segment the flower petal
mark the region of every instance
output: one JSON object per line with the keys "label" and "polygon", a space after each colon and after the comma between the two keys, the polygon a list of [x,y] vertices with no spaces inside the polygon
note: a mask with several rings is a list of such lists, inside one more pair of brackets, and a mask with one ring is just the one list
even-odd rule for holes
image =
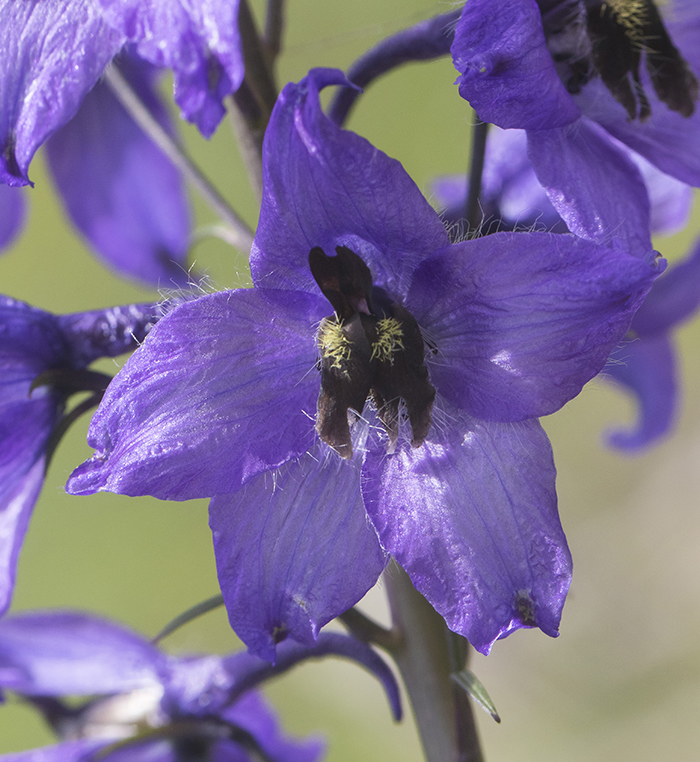
{"label": "flower petal", "polygon": [[[187,198],[180,173],[128,114],[106,84],[98,83],[85,98],[77,115],[48,141],[47,146],[51,169],[71,219],[107,264],[122,274],[136,278],[152,286],[185,286],[188,280],[186,260],[190,230],[190,216]],[[154,67],[133,58],[122,57],[120,65],[121,70],[143,102],[163,127],[172,132],[166,110],[156,96]]]}
{"label": "flower petal", "polygon": [[493,123],[504,128],[549,129],[570,124],[580,116],[580,111],[559,78],[546,43],[539,9],[535,0],[468,0],[456,29],[452,52],[455,68],[461,73],[458,79],[460,95],[472,105],[481,120]]}
{"label": "flower petal", "polygon": [[10,245],[22,229],[26,215],[26,204],[24,196],[24,192],[7,185],[0,184],[0,251]]}
{"label": "flower petal", "polygon": [[636,334],[645,338],[666,333],[672,328],[695,314],[700,307],[700,240],[697,240],[689,255],[683,261],[670,267],[656,282],[634,317],[632,327]]}
{"label": "flower petal", "polygon": [[183,0],[96,0],[106,19],[132,42],[136,44],[138,55],[156,65],[173,69],[175,102],[181,107],[183,117],[196,124],[205,137],[210,137],[225,114],[223,99],[239,88],[244,76],[244,68],[238,24],[239,0],[206,0],[194,3]]}
{"label": "flower petal", "polygon": [[571,575],[571,559],[557,513],[554,464],[548,439],[536,420],[510,424],[480,422],[448,408],[449,427],[435,423],[429,440],[417,449],[404,446],[389,456],[380,445],[370,449],[363,472],[363,494],[366,508],[384,546],[409,574],[413,583],[443,617],[451,629],[465,636],[476,649],[487,654],[496,640],[521,627],[536,626],[555,637]]}
{"label": "flower petal", "polygon": [[539,180],[544,187],[552,203],[572,233],[608,246],[615,238],[623,242],[629,252],[641,257],[651,252],[649,200],[646,187],[639,171],[630,158],[610,140],[600,128],[585,119],[565,129],[528,132],[528,154]]}
{"label": "flower petal", "polygon": [[633,452],[646,448],[671,432],[676,420],[679,392],[676,379],[676,364],[675,351],[669,338],[664,334],[624,343],[614,355],[614,361],[606,366],[605,376],[630,391],[638,400],[639,414],[637,424],[628,430],[619,429],[609,433],[607,438],[610,445],[624,451]]}
{"label": "flower petal", "polygon": [[219,580],[232,628],[255,655],[275,661],[275,643],[287,635],[308,644],[313,643],[323,625],[355,604],[376,581],[387,562],[374,531],[369,525],[362,506],[359,469],[353,462],[347,463],[323,445],[296,461],[290,462],[273,474],[262,474],[234,494],[215,497],[210,503],[210,517]]}
{"label": "flower petal", "polygon": [[105,490],[131,495],[149,494],[164,499],[182,500],[232,492],[250,477],[281,464],[309,449],[315,438],[313,422],[319,388],[315,326],[329,310],[324,298],[298,292],[257,289],[216,293],[179,306],[160,321],[110,385],[89,429],[88,442],[98,452],[73,473],[66,488],[75,495]]}
{"label": "flower petal", "polygon": [[3,762],[85,762],[88,755],[106,744],[104,740],[86,739],[67,741],[55,745],[34,749],[12,753],[3,754],[0,758]]}
{"label": "flower petal", "polygon": [[25,185],[30,182],[27,175],[29,163],[38,147],[56,130],[70,120],[77,111],[83,97],[90,90],[123,43],[123,36],[108,25],[91,0],[8,0],[0,5],[0,24],[3,30],[4,38],[0,54],[0,69],[4,72],[0,86],[0,181],[12,185]]}
{"label": "flower petal", "polygon": [[632,317],[660,269],[618,250],[607,249],[572,236],[542,233],[500,233],[449,247],[425,262],[416,271],[407,305],[435,349],[426,355],[432,386],[452,403],[474,415],[490,420],[511,421],[552,413],[579,393],[583,385],[601,370],[612,348],[624,338]]}
{"label": "flower petal", "polygon": [[335,255],[335,246],[344,245],[360,256],[372,271],[376,285],[386,287],[395,299],[405,294],[413,267],[432,252],[448,243],[447,235],[440,220],[401,165],[352,132],[341,130],[322,113],[318,96],[319,90],[330,85],[350,84],[339,70],[315,69],[298,84],[288,84],[279,97],[266,133],[263,151],[263,199],[259,223],[251,257],[251,267],[254,283],[268,287],[302,290],[319,293],[307,260],[313,247],[321,247],[327,255]]}
{"label": "flower petal", "polygon": [[57,696],[71,694],[87,695],[117,693],[158,684],[157,671],[164,656],[144,638],[123,627],[103,619],[74,612],[56,611],[36,611],[5,617],[0,620],[0,687],[28,695]]}

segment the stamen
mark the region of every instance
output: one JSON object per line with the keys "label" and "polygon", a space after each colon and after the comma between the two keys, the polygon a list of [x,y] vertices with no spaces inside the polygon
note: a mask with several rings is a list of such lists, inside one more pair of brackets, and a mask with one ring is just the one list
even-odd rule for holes
{"label": "stamen", "polygon": [[388,362],[393,366],[395,353],[405,349],[403,341],[403,332],[401,323],[397,319],[392,317],[379,320],[376,325],[377,339],[372,345],[372,352],[370,360],[377,360],[380,362]]}

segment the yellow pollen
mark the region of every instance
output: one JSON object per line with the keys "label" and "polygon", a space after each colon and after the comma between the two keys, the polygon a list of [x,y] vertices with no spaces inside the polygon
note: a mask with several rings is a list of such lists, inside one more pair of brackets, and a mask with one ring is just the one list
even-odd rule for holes
{"label": "yellow pollen", "polygon": [[377,332],[377,340],[372,345],[372,349],[371,360],[377,359],[381,362],[388,362],[393,365],[393,356],[396,351],[404,349],[402,323],[395,318],[385,318],[378,321],[376,326]]}
{"label": "yellow pollen", "polygon": [[352,343],[343,329],[343,324],[334,320],[324,319],[321,323],[317,337],[317,342],[322,358],[331,360],[331,368],[343,370],[343,366],[350,358],[352,350]]}
{"label": "yellow pollen", "polygon": [[632,44],[642,50],[650,49],[647,44],[650,38],[644,36],[644,27],[648,21],[648,6],[646,0],[608,0],[608,2],[602,6],[604,8],[606,4],[610,7],[614,14],[617,21],[625,30],[625,34]]}

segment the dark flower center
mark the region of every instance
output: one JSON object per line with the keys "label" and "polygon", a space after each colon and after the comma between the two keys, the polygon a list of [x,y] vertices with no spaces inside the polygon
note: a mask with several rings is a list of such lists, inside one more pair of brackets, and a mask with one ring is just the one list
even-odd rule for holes
{"label": "dark flower center", "polygon": [[630,120],[646,121],[652,112],[639,75],[643,55],[656,95],[671,109],[686,117],[693,115],[698,95],[698,79],[673,43],[653,0],[585,0],[585,15],[579,11],[579,4],[566,0],[539,0],[547,42],[560,74],[569,92],[576,94],[594,76],[598,75],[616,100],[624,107]]}
{"label": "dark flower center", "polygon": [[344,458],[351,459],[353,451],[348,416],[350,408],[360,414],[368,397],[373,399],[380,419],[389,437],[390,449],[396,445],[399,431],[400,405],[402,399],[411,426],[413,447],[421,446],[430,429],[435,391],[430,383],[424,360],[424,342],[417,322],[405,308],[390,299],[384,290],[373,285],[371,271],[359,256],[346,247],[338,246],[335,256],[327,256],[321,248],[313,248],[308,256],[312,274],[324,295],[333,307],[335,314],[322,321],[317,336],[320,358],[321,384],[317,407],[316,428],[322,440],[332,447]]}

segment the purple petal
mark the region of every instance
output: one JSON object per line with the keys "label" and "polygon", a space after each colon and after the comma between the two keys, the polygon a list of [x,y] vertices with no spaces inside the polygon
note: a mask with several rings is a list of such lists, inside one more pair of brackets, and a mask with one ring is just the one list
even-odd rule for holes
{"label": "purple petal", "polygon": [[349,659],[373,674],[383,685],[395,720],[400,721],[402,717],[401,699],[398,685],[390,667],[369,645],[353,637],[331,632],[322,632],[312,647],[290,640],[285,640],[277,646],[277,658],[274,665],[248,652],[239,653],[225,659],[226,666],[231,674],[235,675],[235,687],[229,692],[229,701],[239,701],[238,697],[274,677],[283,673],[303,661],[324,658],[330,655]]}
{"label": "purple petal", "polygon": [[[33,509],[44,481],[45,460],[42,456],[25,472],[26,465],[16,458],[12,465],[15,470],[9,479],[3,474],[2,498],[0,498],[0,615],[4,614],[10,605],[15,583],[18,560]],[[7,471],[1,464],[0,473]]]}
{"label": "purple petal", "polygon": [[442,423],[434,425],[430,439],[418,448],[403,447],[389,456],[381,445],[370,449],[363,472],[364,503],[385,547],[409,574],[413,583],[443,617],[451,629],[465,636],[476,649],[487,654],[496,640],[523,626],[537,626],[550,636],[556,636],[561,613],[571,576],[571,559],[557,513],[554,464],[548,439],[536,420],[507,424],[479,422],[451,409]]}
{"label": "purple petal", "polygon": [[630,391],[638,400],[639,414],[637,424],[628,430],[617,430],[608,434],[609,445],[628,452],[634,452],[649,446],[670,433],[675,423],[678,404],[678,391],[676,377],[676,361],[674,348],[666,334],[624,343],[614,355],[614,360],[605,368],[605,376]]}
{"label": "purple petal", "polygon": [[37,148],[56,130],[72,118],[86,93],[92,88],[106,66],[122,45],[123,37],[108,25],[91,0],[6,0],[0,7],[0,24],[5,32],[0,57],[0,68],[4,73],[0,87],[0,181],[12,185],[28,185],[28,166]]}
{"label": "purple petal", "polygon": [[26,215],[26,205],[23,191],[7,185],[0,184],[0,250],[10,246],[23,227]]}
{"label": "purple petal", "polygon": [[[311,739],[299,741],[288,738],[282,731],[276,716],[263,697],[256,693],[247,693],[223,714],[224,718],[252,734],[271,762],[315,762],[321,758],[325,745],[322,740]],[[221,744],[215,749],[213,762],[233,762],[232,758],[225,753],[233,744]],[[246,755],[243,759],[248,760],[250,755]]]}
{"label": "purple petal", "polygon": [[640,173],[630,158],[610,140],[600,128],[585,119],[563,129],[528,133],[528,151],[530,160],[553,205],[573,234],[608,245],[617,238],[630,252],[641,258],[651,251],[649,201],[646,187]]}
{"label": "purple petal", "polygon": [[695,314],[700,306],[700,240],[698,240],[688,256],[681,262],[669,268],[656,282],[632,321],[632,327],[636,334],[643,337],[656,336],[667,332],[672,328]]}
{"label": "purple petal", "polygon": [[160,321],[110,385],[89,429],[88,443],[97,450],[93,458],[75,470],[66,487],[73,495],[105,490],[131,495],[149,494],[164,499],[182,500],[232,492],[249,478],[308,450],[315,438],[314,421],[319,385],[315,326],[330,309],[323,297],[297,292],[257,289],[216,293],[179,306]]}
{"label": "purple petal", "polygon": [[105,745],[105,740],[85,739],[67,741],[51,746],[0,755],[1,762],[89,762],[87,755]]}
{"label": "purple petal", "polygon": [[288,84],[279,97],[266,133],[263,154],[263,174],[264,192],[259,223],[251,257],[251,269],[255,284],[269,287],[319,292],[308,265],[308,254],[313,247],[321,247],[327,255],[335,255],[335,246],[344,245],[362,257],[373,273],[375,284],[387,288],[395,298],[405,294],[413,267],[432,252],[448,243],[447,235],[440,220],[401,165],[352,132],[341,130],[322,113],[318,97],[319,90],[327,86],[349,84],[341,71],[317,68],[298,84]]}
{"label": "purple petal", "polygon": [[[186,260],[190,230],[190,216],[187,198],[180,173],[128,114],[106,84],[99,83],[85,98],[77,115],[47,142],[48,156],[52,172],[71,219],[106,263],[120,273],[140,280],[151,286],[185,285],[188,281]],[[168,132],[173,131],[166,111],[156,95],[155,72],[151,66],[134,58],[122,57],[120,64],[123,73],[146,106]]]}
{"label": "purple petal", "polygon": [[147,4],[141,0],[96,0],[106,19],[135,45],[139,55],[157,66],[173,68],[175,101],[181,108],[183,117],[196,124],[205,137],[210,137],[225,114],[223,99],[239,88],[244,76],[244,67],[238,25],[239,0],[204,0],[194,3],[183,0],[151,0]]}
{"label": "purple petal", "polygon": [[235,494],[215,496],[210,505],[210,517],[219,580],[232,627],[253,653],[271,661],[275,660],[275,643],[287,635],[308,644],[314,642],[322,626],[357,603],[376,581],[387,561],[375,534],[368,524],[360,496],[360,473],[356,465],[344,461],[323,445],[271,474],[260,475]]}
{"label": "purple petal", "polygon": [[580,111],[559,78],[546,43],[539,9],[535,0],[468,0],[456,29],[452,52],[455,68],[461,73],[458,79],[460,95],[472,105],[481,120],[493,123],[504,128],[549,129],[570,124],[580,116]]}
{"label": "purple petal", "polygon": [[690,186],[662,172],[637,153],[629,151],[630,156],[640,171],[648,191],[651,210],[650,225],[652,233],[662,235],[672,235],[686,227],[689,221],[693,200],[693,192]]}
{"label": "purple petal", "polygon": [[552,413],[579,393],[583,385],[601,370],[612,348],[624,338],[632,317],[660,269],[618,250],[607,249],[572,236],[542,233],[501,233],[448,247],[424,263],[416,271],[407,306],[437,350],[427,353],[431,382],[440,394],[471,414],[490,420],[510,421]]}
{"label": "purple petal", "polygon": [[0,686],[27,695],[59,696],[69,694],[87,695],[117,693],[158,684],[157,670],[163,655],[144,638],[114,623],[83,614],[71,612],[41,612],[37,611],[6,617],[0,620]]}

